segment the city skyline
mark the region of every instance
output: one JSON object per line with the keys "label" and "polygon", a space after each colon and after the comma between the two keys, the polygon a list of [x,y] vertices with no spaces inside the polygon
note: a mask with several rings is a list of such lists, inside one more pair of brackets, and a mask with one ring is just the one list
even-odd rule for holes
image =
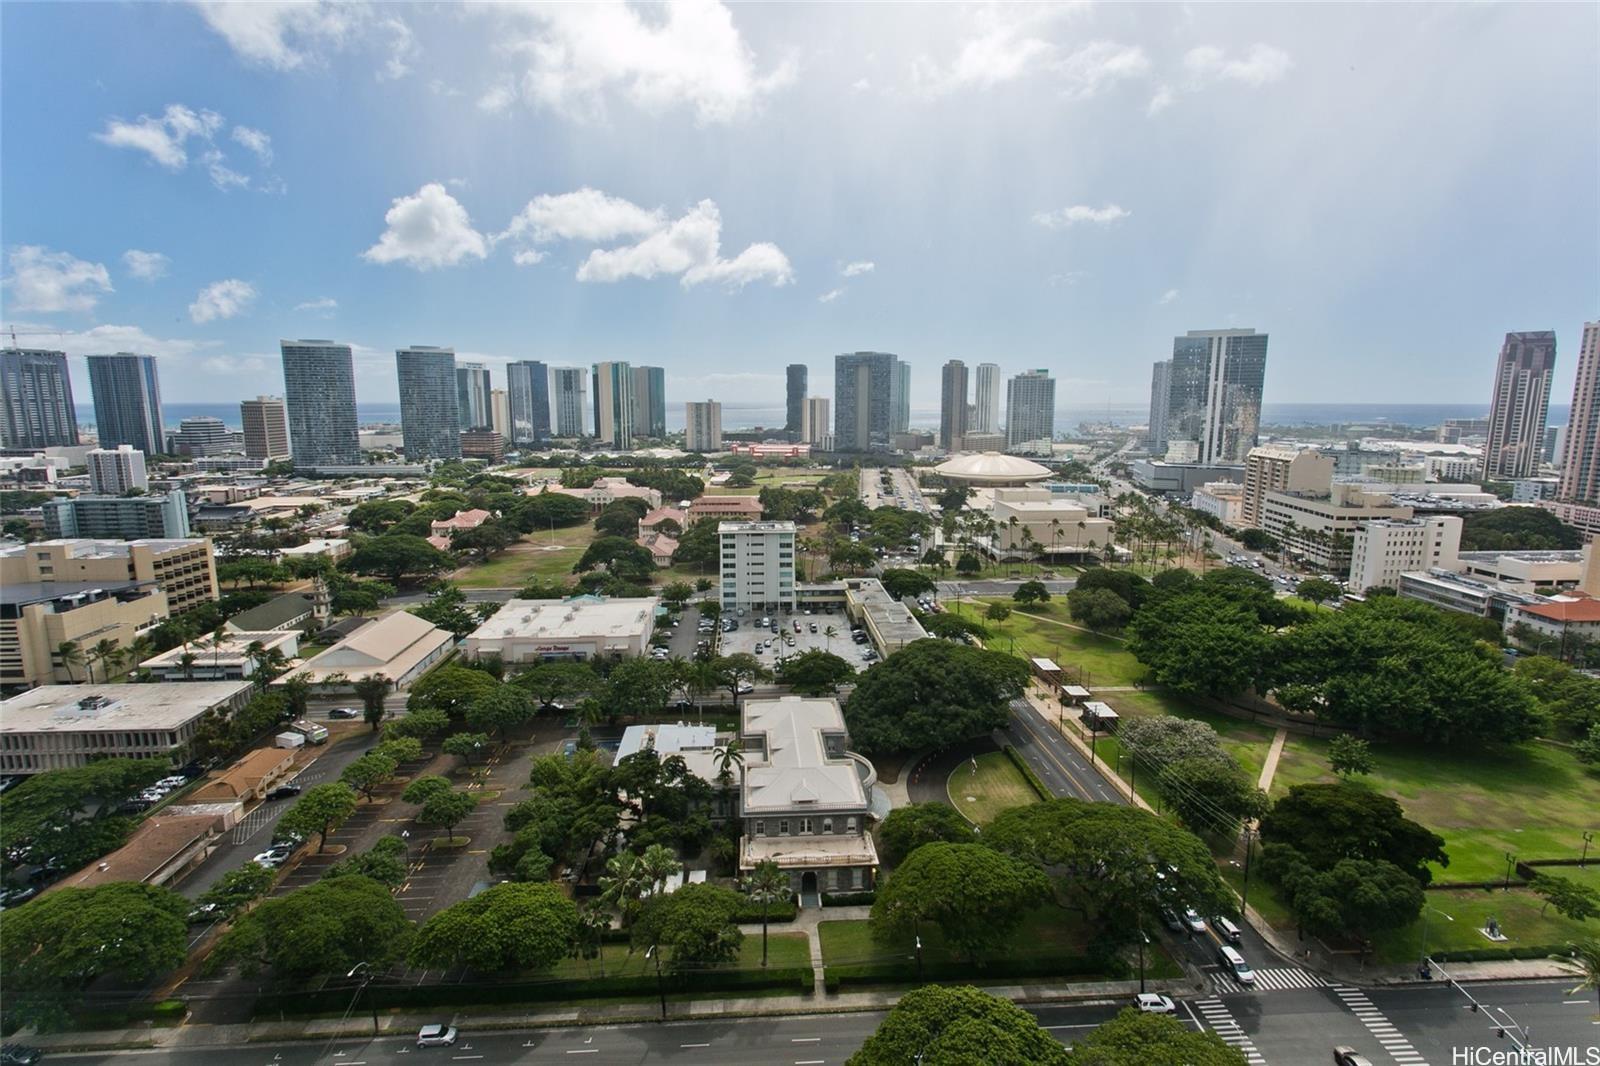
{"label": "city skyline", "polygon": [[[571,43],[574,28],[553,15],[455,17],[403,4],[386,8],[412,42],[399,58],[374,22],[337,41],[268,17],[250,35],[220,8],[109,8],[83,26],[58,5],[8,7],[2,89],[50,81],[51,106],[5,113],[7,211],[3,319],[24,346],[67,350],[78,395],[88,395],[79,356],[129,349],[172,360],[166,401],[276,392],[274,338],[334,334],[353,346],[357,393],[393,402],[392,353],[416,337],[437,338],[498,376],[512,358],[582,366],[610,360],[665,367],[668,396],[782,394],[785,364],[802,361],[823,377],[831,354],[861,349],[894,350],[913,367],[912,407],[937,405],[937,367],[950,358],[1047,369],[1084,403],[1138,403],[1167,338],[1192,327],[1248,321],[1277,336],[1271,401],[1372,400],[1371,381],[1408,400],[1476,401],[1488,374],[1471,381],[1458,362],[1508,331],[1556,329],[1561,350],[1577,351],[1600,268],[1568,234],[1596,228],[1595,106],[1581,42],[1594,39],[1593,8],[1273,8],[925,9],[831,9],[813,25],[788,9],[708,5],[727,33],[702,40],[707,67],[662,89],[632,69],[585,80],[573,69],[548,72],[552,95],[532,99],[490,40],[506,29],[523,42]],[[397,108],[439,149],[419,154],[376,119]],[[335,188],[321,179],[330,153],[348,148],[356,160]],[[94,77],[64,77],[43,65],[66,47]],[[1507,142],[1545,162],[1537,171],[1501,166]],[[144,41],[175,57],[163,71],[133,61]],[[1181,153],[1193,162],[1179,187],[1154,163]],[[1323,161],[1312,183],[1287,170],[1313,149]],[[443,242],[418,248],[407,225],[432,221]],[[981,131],[989,140],[966,169],[952,155]],[[645,158],[636,147],[655,128],[675,145]],[[548,146],[532,168],[505,165],[532,143]],[[1570,394],[1574,363],[1558,365],[1553,394]],[[1493,71],[1537,55],[1511,83]],[[644,36],[704,31],[639,23]],[[1319,371],[1335,358],[1353,369],[1331,381]],[[1244,155],[1206,152],[1217,137]],[[1315,102],[1319,133],[1301,121]]]}

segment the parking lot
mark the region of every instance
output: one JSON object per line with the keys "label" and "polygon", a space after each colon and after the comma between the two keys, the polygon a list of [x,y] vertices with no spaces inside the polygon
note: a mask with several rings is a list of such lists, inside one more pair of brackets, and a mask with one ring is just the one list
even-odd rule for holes
{"label": "parking lot", "polygon": [[[851,624],[843,611],[836,609],[833,614],[819,613],[809,615],[799,612],[771,616],[771,620],[777,623],[778,631],[759,627],[760,616],[748,613],[742,618],[734,616],[739,628],[721,635],[721,654],[750,653],[770,667],[775,667],[780,656],[796,655],[811,649],[824,650],[840,656],[860,668],[862,663],[861,654],[868,645],[854,644],[851,637]],[[794,629],[798,621],[799,633]]]}

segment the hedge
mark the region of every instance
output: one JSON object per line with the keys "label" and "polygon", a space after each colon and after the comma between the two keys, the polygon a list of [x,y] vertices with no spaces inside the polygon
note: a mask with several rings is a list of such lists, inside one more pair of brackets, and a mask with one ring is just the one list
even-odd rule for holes
{"label": "hedge", "polygon": [[864,906],[873,904],[876,897],[874,889],[865,891],[838,893],[822,893],[821,900],[823,907]]}
{"label": "hedge", "polygon": [[[658,988],[655,974],[575,980],[499,981],[487,974],[479,983],[385,986],[374,983],[361,995],[364,1009],[482,1006],[656,996]],[[815,975],[809,967],[717,971],[693,974],[663,973],[661,980],[667,994],[743,993],[768,989],[791,993],[811,994]],[[354,989],[343,986],[314,992],[292,991],[262,995],[254,1005],[255,1016],[343,1014],[350,1005]]]}
{"label": "hedge", "polygon": [[[976,968],[965,961],[924,963],[921,982],[957,981],[962,982],[1067,977],[1113,978],[1122,976],[1126,968],[1117,961],[1086,957],[1064,959],[993,959]],[[891,962],[830,966],[825,969],[825,990],[831,994],[847,988],[886,984],[919,984],[918,969],[915,961],[896,961]]]}
{"label": "hedge", "polygon": [[1048,800],[1054,798],[1054,794],[1047,789],[1043,783],[1017,752],[1013,746],[1008,744],[1003,749],[1006,755],[1035,791],[1040,800]]}
{"label": "hedge", "polygon": [[1462,962],[1497,961],[1520,959],[1544,959],[1554,955],[1567,955],[1572,947],[1571,943],[1549,945],[1503,948],[1479,948],[1456,951],[1430,953],[1430,959],[1439,963]]}
{"label": "hedge", "polygon": [[[793,922],[798,914],[798,905],[793,899],[768,904],[766,920],[770,923],[784,923]],[[759,905],[747,902],[734,916],[734,923],[739,924],[760,924],[762,920],[762,911]]]}

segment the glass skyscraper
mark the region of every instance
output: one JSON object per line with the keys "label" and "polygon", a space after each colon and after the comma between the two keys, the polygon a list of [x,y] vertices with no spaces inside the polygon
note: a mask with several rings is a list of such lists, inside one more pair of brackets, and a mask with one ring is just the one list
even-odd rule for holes
{"label": "glass skyscraper", "polygon": [[491,372],[482,363],[462,363],[455,368],[459,428],[463,430],[486,430],[491,428],[492,422],[491,391],[492,393]]}
{"label": "glass skyscraper", "polygon": [[1498,363],[1489,416],[1489,429],[1483,453],[1482,476],[1487,480],[1507,480],[1532,477],[1538,473],[1548,410],[1548,402],[1556,356],[1556,336],[1553,331],[1509,332],[1504,341]]}
{"label": "glass skyscraper", "polygon": [[1198,463],[1242,463],[1257,442],[1269,335],[1249,329],[1230,330],[1192,331],[1175,339],[1168,373],[1167,442],[1190,441],[1198,443]]}
{"label": "glass skyscraper", "polygon": [[403,446],[408,460],[460,458],[461,452],[456,365],[453,349],[430,346],[415,346],[397,350],[396,361],[402,421]]}
{"label": "glass skyscraper", "polygon": [[1008,385],[1006,432],[1008,448],[1017,448],[1027,443],[1052,440],[1054,429],[1055,382],[1044,368],[1024,372],[1011,378]]}
{"label": "glass skyscraper", "polygon": [[65,352],[52,350],[5,348],[0,356],[0,448],[42,448],[56,446],[74,446],[79,444],[76,417]]}
{"label": "glass skyscraper", "polygon": [[792,439],[800,441],[804,416],[804,407],[808,384],[808,367],[804,364],[789,364],[786,369],[786,416],[785,429]]}
{"label": "glass skyscraper", "polygon": [[510,438],[516,444],[546,441],[552,434],[549,369],[543,362],[530,360],[510,362],[506,368],[508,399],[511,428]]}
{"label": "glass skyscraper", "polygon": [[621,361],[608,361],[593,365],[594,436],[600,441],[616,450],[631,450],[635,433],[633,392],[634,382],[631,364]]}
{"label": "glass skyscraper", "polygon": [[835,426],[835,451],[885,450],[889,448],[896,420],[900,363],[892,353],[856,352],[836,355],[834,408]]}
{"label": "glass skyscraper", "polygon": [[125,353],[110,355],[90,355],[87,359],[92,396],[95,410],[100,448],[113,448],[121,444],[127,444],[149,455],[166,452],[157,367],[153,356]]}
{"label": "glass skyscraper", "polygon": [[352,348],[327,340],[281,340],[280,345],[293,461],[297,467],[357,465],[362,462],[356,408]]}
{"label": "glass skyscraper", "polygon": [[633,367],[633,412],[634,432],[640,435],[660,439],[665,435],[665,417],[664,368],[648,366]]}

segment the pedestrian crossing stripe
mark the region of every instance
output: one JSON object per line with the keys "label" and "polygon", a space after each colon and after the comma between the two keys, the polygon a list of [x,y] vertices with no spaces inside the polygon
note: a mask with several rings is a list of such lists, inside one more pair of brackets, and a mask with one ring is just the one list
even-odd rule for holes
{"label": "pedestrian crossing stripe", "polygon": [[1208,1026],[1214,1031],[1223,1042],[1240,1051],[1251,1066],[1266,1066],[1266,1062],[1248,1036],[1238,1024],[1221,1000],[1209,999],[1196,1002],[1195,1006]]}
{"label": "pedestrian crossing stripe", "polygon": [[1392,1058],[1406,1066],[1429,1066],[1410,1043],[1360,989],[1347,986],[1332,986],[1334,992],[1344,1004],[1382,1045]]}
{"label": "pedestrian crossing stripe", "polygon": [[1253,986],[1241,985],[1228,973],[1219,971],[1208,974],[1213,988],[1218,994],[1228,994],[1243,991],[1276,991],[1280,990],[1324,988],[1330,986],[1327,981],[1315,973],[1296,967],[1255,970],[1255,982]]}

